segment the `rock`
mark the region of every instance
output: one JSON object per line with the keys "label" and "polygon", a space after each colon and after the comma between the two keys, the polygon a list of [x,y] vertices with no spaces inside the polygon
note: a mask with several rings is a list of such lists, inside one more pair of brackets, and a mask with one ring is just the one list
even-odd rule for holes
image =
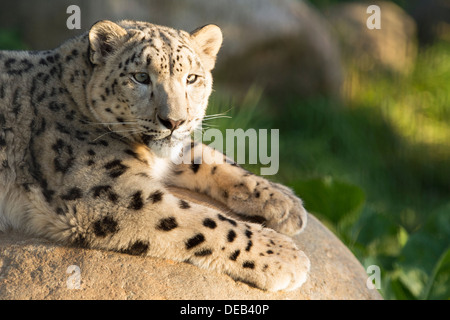
{"label": "rock", "polygon": [[[386,1],[373,1],[364,3],[355,2],[338,4],[328,9],[326,15],[341,45],[343,56],[347,63],[353,64],[365,71],[376,71],[382,69],[391,71],[402,74],[410,72],[414,65],[418,49],[417,45],[416,26],[415,21],[402,9],[394,3]],[[381,29],[369,29],[367,26],[367,19],[372,15],[367,13],[367,8],[374,4],[380,6],[381,16]]]}
{"label": "rock", "polygon": [[81,27],[86,32],[96,21],[106,19],[114,20],[131,19],[147,21],[190,31],[204,24],[214,23],[220,26],[224,33],[225,42],[219,57],[217,72],[217,78],[225,82],[235,89],[245,92],[255,83],[273,90],[293,91],[305,95],[312,95],[320,93],[338,94],[341,83],[341,68],[338,48],[330,35],[326,22],[319,13],[304,1],[298,0],[216,0],[212,1],[196,0],[101,0],[91,1],[87,0],[69,1],[54,0],[40,1],[17,0],[8,4],[9,10],[0,10],[0,27],[19,29],[27,44],[34,50],[44,50],[56,47],[63,41],[82,32],[82,30],[69,30],[66,26],[66,21],[70,15],[66,13],[67,7],[72,4],[79,5],[81,12]]}
{"label": "rock", "polygon": [[[203,270],[188,264],[159,259],[130,256],[117,253],[66,247],[54,244],[42,239],[34,238],[15,233],[0,233],[0,299],[102,299],[159,299],[163,300],[230,299],[280,300],[287,299],[382,299],[377,290],[371,290],[366,287],[367,275],[364,269],[349,250],[313,216],[309,216],[309,222],[305,231],[295,238],[296,244],[307,254],[311,261],[311,271],[305,284],[297,291],[269,293],[234,281],[228,276],[211,271]],[[202,196],[178,190],[172,190],[183,198],[223,209],[223,207]],[[76,289],[77,281],[69,282],[79,274],[80,288]],[[72,271],[69,266],[76,266]]]}

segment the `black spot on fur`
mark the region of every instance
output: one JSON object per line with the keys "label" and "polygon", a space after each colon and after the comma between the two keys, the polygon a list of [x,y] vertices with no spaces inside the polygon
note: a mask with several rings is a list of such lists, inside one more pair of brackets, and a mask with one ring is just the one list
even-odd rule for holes
{"label": "black spot on fur", "polygon": [[47,125],[45,118],[41,118],[43,119],[40,119],[40,124],[38,124],[36,123],[33,129],[35,130],[34,132],[36,136],[38,136],[45,132]]}
{"label": "black spot on fur", "polygon": [[45,198],[48,203],[52,202],[55,191],[48,189],[48,184],[46,180],[44,179],[43,178],[40,182],[40,185],[42,189],[42,192]]}
{"label": "black spot on fur", "polygon": [[68,112],[65,117],[67,120],[72,121],[76,118],[75,117],[76,112],[73,110],[72,110]]}
{"label": "black spot on fur", "polygon": [[37,101],[38,103],[42,102],[45,98],[47,94],[44,90],[39,96],[38,94]]}
{"label": "black spot on fur", "polygon": [[217,226],[216,222],[214,220],[207,218],[203,221],[203,225],[206,227],[207,227],[211,229],[215,229]]}
{"label": "black spot on fur", "polygon": [[81,189],[77,188],[73,188],[69,190],[68,193],[62,196],[61,195],[61,199],[67,201],[71,201],[79,199],[83,197],[83,193]]}
{"label": "black spot on fur", "polygon": [[200,167],[200,164],[196,164],[194,163],[192,164],[191,165],[191,169],[194,173],[195,174],[197,173]]}
{"label": "black spot on fur", "polygon": [[[104,140],[99,140],[95,142],[90,142],[88,143],[89,145],[100,146],[108,147],[109,145],[110,144],[106,141]],[[119,162],[121,161],[117,160],[115,161],[119,161]]]}
{"label": "black spot on fur", "polygon": [[247,230],[246,229],[245,234],[247,237],[247,238],[251,239],[253,232],[249,230]]}
{"label": "black spot on fur", "polygon": [[110,171],[108,173],[111,178],[117,178],[124,174],[129,168],[128,166],[122,164],[121,160],[115,160],[108,163],[104,166],[106,170]]}
{"label": "black spot on fur", "polygon": [[150,177],[147,172],[139,172],[141,173],[137,173],[136,176],[138,176],[146,178],[150,178]]}
{"label": "black spot on fur", "polygon": [[113,218],[109,217],[104,217],[104,218],[95,222],[93,227],[94,229],[94,234],[98,237],[99,237],[103,238],[107,236],[115,233],[119,230],[118,225],[118,224]]}
{"label": "black spot on fur", "polygon": [[185,244],[187,250],[189,250],[199,245],[205,241],[205,238],[203,234],[198,234],[193,237],[187,240]]}
{"label": "black spot on fur", "polygon": [[245,250],[246,250],[248,253],[253,245],[252,241],[250,240],[249,239],[247,246]]}
{"label": "black spot on fur", "polygon": [[194,253],[195,256],[199,257],[203,257],[212,255],[213,251],[210,249],[204,249]]}
{"label": "black spot on fur", "polygon": [[131,156],[137,160],[148,165],[148,162],[140,158],[138,154],[135,152],[129,149],[127,149],[123,151],[125,152],[125,153]]}
{"label": "black spot on fur", "polygon": [[65,110],[67,107],[68,106],[64,103],[58,103],[55,101],[51,101],[48,105],[48,107],[51,111],[56,112],[61,110]]}
{"label": "black spot on fur", "polygon": [[179,207],[182,209],[187,209],[191,208],[190,204],[184,200],[180,200],[179,203]]}
{"label": "black spot on fur", "polygon": [[132,199],[128,207],[128,209],[137,210],[143,209],[144,203],[142,196],[142,191],[139,191],[132,195]]}
{"label": "black spot on fur", "polygon": [[72,166],[75,159],[73,150],[72,146],[69,145],[59,138],[56,143],[52,146],[52,149],[56,152],[57,156],[54,159],[55,172],[59,172],[66,173]]}
{"label": "black spot on fur", "polygon": [[133,151],[129,149],[124,150],[125,153],[132,156],[137,159],[140,160],[138,156],[138,154]]}
{"label": "black spot on fur", "polygon": [[236,226],[237,226],[237,222],[233,220],[223,216],[220,214],[218,214],[218,216],[219,220],[224,221],[226,221],[230,223],[231,225]]}
{"label": "black spot on fur", "polygon": [[96,198],[105,197],[110,201],[114,203],[117,203],[119,196],[115,193],[112,191],[112,187],[110,186],[97,186],[93,188],[92,189],[93,197]]}
{"label": "black spot on fur", "polygon": [[224,199],[228,199],[229,197],[229,195],[228,191],[224,190],[223,189],[222,195]]}
{"label": "black spot on fur", "polygon": [[230,255],[229,259],[233,261],[236,261],[238,256],[240,255],[240,250],[235,250],[237,251],[233,252],[234,253]]}
{"label": "black spot on fur", "polygon": [[141,137],[142,140],[145,145],[147,145],[153,140],[153,136],[148,135],[144,134],[142,134]]}
{"label": "black spot on fur", "polygon": [[236,236],[237,236],[235,231],[231,230],[228,233],[227,238],[228,242],[233,242],[235,240]]}
{"label": "black spot on fur", "polygon": [[175,218],[173,217],[169,217],[171,218],[162,219],[157,226],[157,229],[163,231],[170,231],[178,227],[178,224]]}
{"label": "black spot on fur", "polygon": [[21,90],[18,88],[14,91],[12,105],[12,109],[13,113],[17,116],[19,113],[22,107],[22,106],[20,103]]}
{"label": "black spot on fur", "polygon": [[[13,58],[5,61],[5,68],[8,69],[7,72],[10,75],[20,75],[27,72],[32,68],[33,68],[33,64],[29,61],[30,60],[24,59],[18,62]],[[11,69],[13,64],[16,64],[15,69]]]}
{"label": "black spot on fur", "polygon": [[70,134],[70,131],[63,125],[59,123],[56,123],[56,130],[60,132],[60,133],[69,134]]}
{"label": "black spot on fur", "polygon": [[89,244],[87,240],[84,236],[80,235],[79,235],[73,240],[72,244],[77,247],[84,248],[88,248],[89,246]]}
{"label": "black spot on fur", "polygon": [[243,268],[245,268],[254,269],[255,267],[255,265],[253,261],[246,261],[245,263],[244,261]]}
{"label": "black spot on fur", "polygon": [[148,200],[151,200],[153,204],[157,203],[158,202],[162,201],[162,200],[164,193],[160,191],[157,191],[153,193],[148,197]]}
{"label": "black spot on fur", "polygon": [[146,254],[148,252],[150,245],[148,242],[140,241],[136,241],[136,242],[126,249],[123,249],[119,251],[122,253],[137,256],[141,256]]}

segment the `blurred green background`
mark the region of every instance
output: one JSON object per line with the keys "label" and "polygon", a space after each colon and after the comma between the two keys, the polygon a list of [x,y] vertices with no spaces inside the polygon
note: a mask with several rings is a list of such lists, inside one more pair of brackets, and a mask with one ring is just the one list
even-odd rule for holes
{"label": "blurred green background", "polygon": [[[342,59],[344,64],[342,96],[315,95],[307,98],[294,92],[268,92],[257,85],[252,86],[240,100],[233,100],[219,92],[212,97],[209,114],[225,112],[232,118],[217,120],[214,124],[224,130],[228,128],[280,128],[280,170],[278,175],[268,178],[292,187],[304,201],[307,210],[314,214],[344,242],[366,268],[371,265],[380,265],[382,282],[380,292],[385,299],[450,299],[450,48],[449,33],[437,34],[430,44],[417,43],[418,51],[407,72],[395,72],[374,66],[369,67],[352,54],[349,58],[344,50]],[[321,12],[342,1],[318,0],[312,2]],[[258,166],[246,165],[247,169],[259,173]],[[395,1],[406,9],[407,1]]]}
{"label": "blurred green background", "polygon": [[[308,211],[315,215],[346,244],[364,266],[377,265],[381,268],[381,293],[385,299],[450,299],[450,40],[449,15],[442,9],[438,9],[442,16],[422,14],[433,4],[449,9],[446,1],[394,1],[404,12],[413,17],[417,26],[409,36],[407,44],[412,43],[415,50],[395,57],[400,49],[393,50],[394,58],[389,57],[390,52],[380,51],[388,60],[383,64],[374,53],[377,47],[370,47],[377,39],[371,39],[357,50],[356,45],[367,40],[367,30],[360,34],[356,42],[348,42],[352,34],[338,23],[334,18],[341,17],[342,4],[354,4],[362,1],[310,0],[314,9],[323,14],[341,51],[342,69],[342,83],[338,94],[317,90],[307,95],[284,84],[296,84],[291,79],[278,86],[266,86],[259,81],[230,90],[229,76],[223,68],[216,71],[215,91],[211,99],[208,114],[224,114],[228,117],[205,122],[205,128],[212,127],[223,130],[235,128],[280,129],[280,169],[278,175],[267,178],[291,186],[303,200]],[[19,28],[0,26],[0,49],[36,49],[25,41]],[[388,36],[390,25],[382,21],[381,40]],[[249,170],[259,172],[258,165],[243,165]],[[271,74],[277,79],[281,75],[275,72]]]}

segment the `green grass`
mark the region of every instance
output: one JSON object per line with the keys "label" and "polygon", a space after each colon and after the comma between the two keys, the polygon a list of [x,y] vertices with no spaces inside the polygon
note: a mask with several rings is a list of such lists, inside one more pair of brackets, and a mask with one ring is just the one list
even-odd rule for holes
{"label": "green grass", "polygon": [[[381,267],[382,281],[380,292],[386,299],[450,299],[450,293],[450,110],[450,43],[439,43],[419,53],[415,68],[411,74],[400,76],[381,72],[367,75],[349,66],[346,84],[352,83],[352,87],[344,90],[347,94],[343,102],[325,98],[303,99],[295,95],[269,96],[254,87],[242,101],[231,101],[216,93],[211,101],[210,113],[230,112],[231,119],[216,120],[215,124],[223,130],[227,128],[280,128],[280,174],[268,178],[291,186],[305,201],[306,208],[320,218],[349,247],[364,266],[377,265]],[[247,166],[249,170],[256,171],[258,166]]]}

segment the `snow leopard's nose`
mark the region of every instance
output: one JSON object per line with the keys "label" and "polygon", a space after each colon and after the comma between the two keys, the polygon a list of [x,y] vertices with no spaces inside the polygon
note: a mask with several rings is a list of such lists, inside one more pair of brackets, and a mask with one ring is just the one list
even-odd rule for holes
{"label": "snow leopard's nose", "polygon": [[185,123],[185,120],[180,120],[176,121],[169,118],[167,119],[163,119],[159,116],[158,115],[158,119],[161,123],[164,126],[168,129],[172,131],[174,131],[180,127],[181,125]]}

